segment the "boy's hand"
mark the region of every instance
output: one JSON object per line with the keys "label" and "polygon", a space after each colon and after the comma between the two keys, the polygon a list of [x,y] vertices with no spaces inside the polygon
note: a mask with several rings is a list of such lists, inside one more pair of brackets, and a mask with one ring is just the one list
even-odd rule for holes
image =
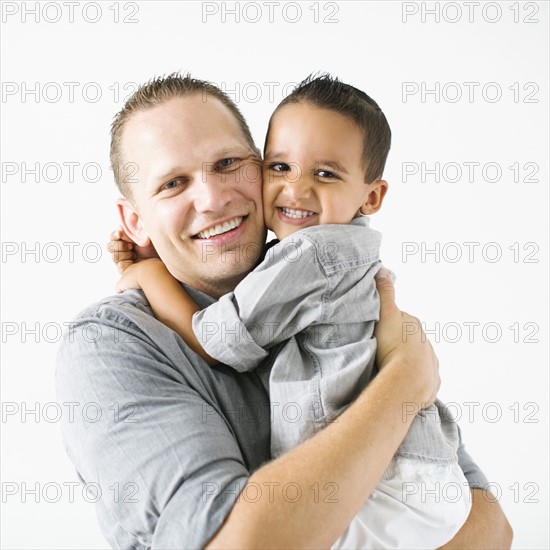
{"label": "boy's hand", "polygon": [[152,244],[146,247],[141,247],[134,243],[131,239],[125,232],[123,228],[121,227],[111,233],[109,242],[107,245],[107,249],[112,255],[113,260],[117,267],[119,273],[123,273],[127,268],[136,262],[151,258],[159,258]]}
{"label": "boy's hand", "polygon": [[122,270],[122,275],[116,285],[116,291],[120,293],[132,289],[141,289],[145,283],[146,279],[149,278],[154,282],[158,278],[158,274],[167,270],[163,263],[160,259],[151,258],[136,262],[131,263]]}

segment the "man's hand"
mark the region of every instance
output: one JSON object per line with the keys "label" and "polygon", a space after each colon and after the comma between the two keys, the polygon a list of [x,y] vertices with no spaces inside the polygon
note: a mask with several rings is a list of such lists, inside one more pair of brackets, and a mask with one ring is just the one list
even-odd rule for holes
{"label": "man's hand", "polygon": [[411,377],[425,388],[425,397],[422,401],[421,408],[425,408],[434,403],[441,382],[439,375],[439,363],[433,349],[424,332],[418,319],[400,310],[395,303],[395,290],[389,271],[382,267],[376,276],[376,283],[380,298],[380,319],[376,325],[374,334],[377,339],[377,345],[376,362],[380,370],[390,363],[397,363],[401,365],[406,365],[406,375]]}
{"label": "man's hand", "polygon": [[120,227],[111,233],[110,240],[107,245],[107,249],[112,255],[113,263],[114,261],[120,274],[133,264],[142,260],[153,258],[159,258],[152,244],[146,247],[141,247],[134,243],[131,238],[127,235],[122,227]]}
{"label": "man's hand", "polygon": [[[437,358],[422,328],[419,320],[399,310],[395,303],[395,295],[393,283],[387,270],[383,267],[375,278],[380,298],[380,320],[375,327],[375,335],[377,339],[377,361],[379,369],[388,368],[404,364],[408,367],[402,371],[403,376],[412,376],[411,381],[416,384],[416,376],[421,384],[425,383],[427,392],[426,406],[434,402],[440,383]],[[446,544],[439,550],[478,549],[509,549],[512,542],[512,530],[499,504],[491,494],[480,489],[472,489],[472,508],[468,519],[453,539]]]}

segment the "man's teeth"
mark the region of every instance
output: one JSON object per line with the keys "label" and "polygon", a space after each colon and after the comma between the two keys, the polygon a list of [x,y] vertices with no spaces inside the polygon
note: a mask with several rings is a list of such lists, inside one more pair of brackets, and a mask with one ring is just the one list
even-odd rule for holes
{"label": "man's teeth", "polygon": [[242,222],[243,218],[239,217],[231,220],[204,230],[198,233],[197,236],[202,239],[208,238],[222,234],[234,229],[239,226]]}
{"label": "man's teeth", "polygon": [[298,210],[282,207],[281,209],[286,216],[293,218],[304,218],[309,217],[314,215],[315,213],[310,211]]}

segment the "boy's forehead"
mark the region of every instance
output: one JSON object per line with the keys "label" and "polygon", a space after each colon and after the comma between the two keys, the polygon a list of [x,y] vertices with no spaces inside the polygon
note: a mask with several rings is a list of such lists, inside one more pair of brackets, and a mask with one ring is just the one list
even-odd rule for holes
{"label": "boy's forehead", "polygon": [[362,156],[363,142],[363,134],[357,126],[349,117],[330,109],[316,106],[308,102],[286,104],[274,113],[266,140],[266,158],[303,150],[323,157],[317,161],[334,161],[343,156],[349,161],[353,159],[358,160],[357,155]]}

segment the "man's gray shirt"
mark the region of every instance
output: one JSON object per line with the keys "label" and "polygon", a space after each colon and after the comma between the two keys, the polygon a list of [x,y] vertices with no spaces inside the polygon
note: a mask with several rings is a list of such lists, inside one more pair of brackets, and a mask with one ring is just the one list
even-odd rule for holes
{"label": "man's gray shirt", "polygon": [[[66,449],[81,481],[100,485],[102,497],[96,505],[101,530],[112,548],[203,548],[220,527],[252,472],[270,459],[270,401],[259,376],[269,363],[250,373],[239,373],[226,366],[209,367],[177,334],[157,320],[142,292],[135,290],[104,299],[81,312],[64,335],[57,358],[57,401],[79,403],[89,413],[64,419],[63,432]],[[484,486],[488,481],[461,445],[458,452],[460,464],[471,486]],[[185,286],[200,308],[207,307],[214,299]]]}

